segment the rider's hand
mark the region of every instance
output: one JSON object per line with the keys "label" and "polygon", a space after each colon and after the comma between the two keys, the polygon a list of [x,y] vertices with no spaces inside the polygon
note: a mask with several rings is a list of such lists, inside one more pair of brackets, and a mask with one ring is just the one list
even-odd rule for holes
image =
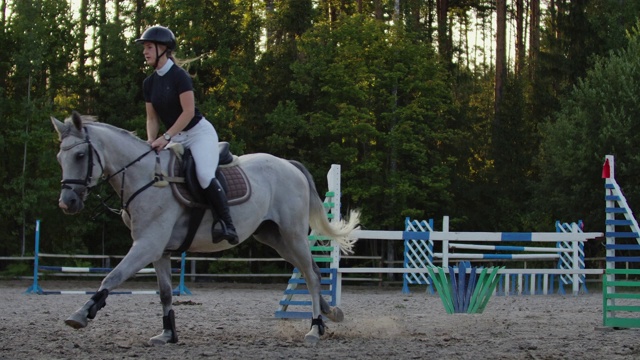
{"label": "rider's hand", "polygon": [[169,144],[169,141],[166,140],[162,137],[160,137],[156,139],[150,144],[152,148],[156,151],[158,151],[164,149],[165,146]]}

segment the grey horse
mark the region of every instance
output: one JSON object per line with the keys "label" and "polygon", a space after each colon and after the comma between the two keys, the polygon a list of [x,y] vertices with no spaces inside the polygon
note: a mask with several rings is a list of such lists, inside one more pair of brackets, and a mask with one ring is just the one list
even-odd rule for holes
{"label": "grey horse", "polygon": [[[163,331],[149,340],[154,345],[178,342],[172,298],[170,253],[180,247],[186,235],[189,221],[189,209],[175,199],[170,187],[149,186],[158,162],[165,168],[170,156],[169,151],[152,152],[147,143],[130,132],[73,112],[72,116],[62,122],[52,117],[51,121],[59,135],[60,147],[57,157],[62,169],[62,188],[58,205],[66,214],[75,214],[81,211],[89,191],[103,181],[107,181],[119,195],[123,204],[122,219],[131,232],[132,245],[125,257],[103,280],[97,292],[64,322],[74,328],[84,328],[104,305],[108,294],[151,262],[155,268],[163,312]],[[281,257],[299,269],[305,277],[312,300],[311,330],[305,335],[305,342],[315,344],[324,333],[325,326],[321,315],[333,321],[342,321],[344,316],[339,307],[331,307],[320,293],[320,270],[312,258],[307,237],[309,228],[338,242],[343,251],[350,252],[355,241],[349,234],[357,227],[360,212],[351,210],[348,221],[329,222],[311,175],[299,162],[285,160],[265,153],[238,156],[237,161],[252,187],[252,194],[246,202],[230,207],[231,214],[241,242],[251,236],[276,250]],[[208,211],[195,234],[188,252],[214,252],[231,248],[228,242],[212,243],[211,227],[215,221]]]}

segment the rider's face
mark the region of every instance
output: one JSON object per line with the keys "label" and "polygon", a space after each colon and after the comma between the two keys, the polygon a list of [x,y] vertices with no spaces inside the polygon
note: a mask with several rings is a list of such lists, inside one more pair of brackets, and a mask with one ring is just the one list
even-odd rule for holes
{"label": "rider's face", "polygon": [[[143,44],[143,53],[145,60],[148,65],[153,67],[157,65],[156,60],[157,55],[161,54],[166,50],[166,46],[161,44],[157,44],[153,42],[145,41]],[[157,51],[155,50],[157,45]]]}

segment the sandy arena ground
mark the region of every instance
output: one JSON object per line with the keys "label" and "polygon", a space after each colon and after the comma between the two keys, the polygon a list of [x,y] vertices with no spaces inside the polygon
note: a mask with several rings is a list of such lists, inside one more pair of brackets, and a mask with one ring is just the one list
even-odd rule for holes
{"label": "sandy arena ground", "polygon": [[[640,329],[617,330],[602,328],[602,295],[598,293],[575,296],[493,296],[482,314],[447,314],[438,296],[428,294],[418,288],[406,296],[398,288],[344,287],[341,307],[346,315],[343,323],[328,323],[327,333],[316,347],[305,345],[303,340],[311,321],[291,320],[275,320],[273,316],[285,285],[217,284],[187,284],[193,295],[174,297],[176,320],[180,339],[179,343],[158,347],[147,346],[148,339],[160,332],[162,325],[159,297],[152,295],[113,295],[108,298],[107,305],[85,329],[74,330],[62,322],[90,297],[86,295],[24,295],[30,281],[0,281],[0,359],[318,359],[640,359]],[[96,289],[100,283],[97,279],[88,283],[44,281],[41,285],[45,290]],[[154,289],[154,283],[129,283],[118,290]]]}

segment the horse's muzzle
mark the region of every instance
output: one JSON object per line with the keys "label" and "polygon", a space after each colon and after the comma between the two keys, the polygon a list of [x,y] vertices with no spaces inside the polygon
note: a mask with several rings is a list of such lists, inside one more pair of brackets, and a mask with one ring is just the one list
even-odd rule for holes
{"label": "horse's muzzle", "polygon": [[80,212],[84,206],[84,200],[73,191],[67,191],[63,190],[60,197],[58,205],[63,211],[66,214],[75,214]]}

